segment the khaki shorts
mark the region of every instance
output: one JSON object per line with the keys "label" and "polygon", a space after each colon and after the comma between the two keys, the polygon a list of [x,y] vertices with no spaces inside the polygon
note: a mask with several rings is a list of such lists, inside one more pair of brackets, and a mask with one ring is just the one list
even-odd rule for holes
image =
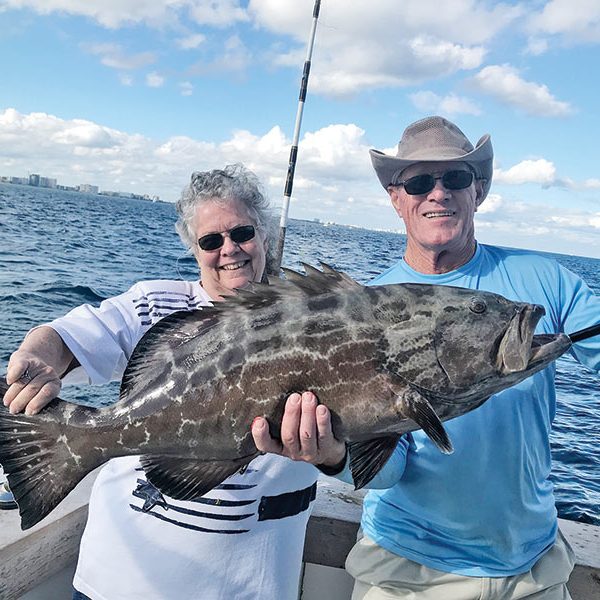
{"label": "khaki shorts", "polygon": [[448,573],[429,568],[389,552],[366,537],[361,537],[349,554],[346,563],[346,569],[355,579],[352,600],[394,600],[398,599],[423,600],[509,600],[525,598],[539,600],[571,600],[566,584],[574,565],[574,552],[560,532],[556,542],[527,573],[503,578],[470,577]]}

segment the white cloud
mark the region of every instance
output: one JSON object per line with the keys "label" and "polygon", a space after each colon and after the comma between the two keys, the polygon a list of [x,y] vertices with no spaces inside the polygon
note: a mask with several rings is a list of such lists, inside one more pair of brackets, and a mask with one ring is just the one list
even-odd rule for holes
{"label": "white cloud", "polygon": [[[244,162],[266,181],[271,178],[279,184],[271,190],[274,199],[279,199],[283,191],[291,142],[278,126],[261,135],[244,130],[234,131],[230,138],[220,144],[179,136],[160,141],[111,129],[85,120],[66,120],[44,113],[23,114],[12,108],[0,112],[0,164],[9,163],[11,172],[0,174],[22,176],[31,171],[58,178],[60,184],[73,185],[87,181],[103,188],[159,195],[174,201],[193,170],[214,168],[232,162]],[[345,194],[364,198],[363,205],[368,205],[368,196],[377,198],[382,195],[371,169],[364,131],[352,124],[339,124],[305,134],[300,143],[294,194],[301,198],[303,207],[315,206],[320,212],[319,203],[326,200],[338,203],[337,189],[353,190]],[[350,189],[348,180],[355,182]]]}
{"label": "white cloud", "polygon": [[[579,252],[583,255],[600,257],[600,213],[596,211],[584,211],[571,208],[529,203],[516,197],[506,198],[491,194],[479,209],[475,219],[477,238],[480,242],[568,254]],[[486,210],[485,206],[491,199],[495,205],[493,210]]]}
{"label": "white cloud", "polygon": [[122,85],[127,86],[129,87],[133,85],[134,80],[133,79],[130,74],[124,73],[119,73],[118,78]]}
{"label": "white cloud", "polygon": [[[21,113],[14,109],[0,110],[0,174],[20,176],[33,172],[58,179],[60,184],[73,185],[88,183],[99,185],[103,189],[160,195],[162,199],[175,200],[193,171],[215,168],[231,162],[243,161],[262,178],[275,206],[282,197],[291,142],[277,126],[262,134],[241,130],[233,132],[228,140],[218,143],[181,136],[160,140],[116,130],[82,119],[67,120],[44,113]],[[306,133],[301,140],[294,188],[292,218],[310,218],[396,230],[402,227],[390,204],[387,194],[381,189],[371,168],[364,131],[353,124],[336,124]],[[600,257],[600,214],[595,203],[591,211],[575,209],[573,202],[544,206],[541,200],[529,203],[518,199],[519,187],[513,187],[509,198],[493,192],[480,207],[476,217],[477,236],[480,241],[508,245],[571,253],[574,247],[585,248],[584,254]],[[496,170],[495,180],[549,185],[555,177],[553,163],[540,159],[524,161],[505,171]],[[591,179],[583,183],[591,189],[600,185],[600,181]],[[578,190],[569,190],[570,201]]]}
{"label": "white cloud", "polygon": [[567,116],[574,111],[568,103],[555,99],[545,85],[525,80],[521,78],[517,69],[508,65],[492,65],[484,68],[471,79],[473,87],[483,93],[491,95],[499,101],[534,116],[557,117]]}
{"label": "white cloud", "polygon": [[194,49],[198,47],[206,41],[206,36],[202,34],[194,34],[186,37],[177,39],[176,42],[179,48],[186,50],[190,49]]}
{"label": "white cloud", "polygon": [[556,181],[556,169],[553,163],[544,159],[538,159],[536,160],[525,160],[515,165],[507,170],[495,169],[493,178],[495,183],[499,183],[515,185],[529,183],[536,183],[545,186],[553,185]]}
{"label": "white cloud", "polygon": [[465,47],[458,44],[445,41],[438,41],[433,36],[419,35],[411,40],[410,47],[414,56],[421,65],[430,68],[435,66],[448,72],[473,69],[479,66],[484,58],[485,52],[484,48],[480,46],[470,47]]}
{"label": "white cloud", "polygon": [[562,36],[566,41],[575,44],[600,42],[600,3],[596,0],[551,0],[547,2],[539,13],[534,13],[529,22],[529,28],[537,34],[556,35]]}
{"label": "white cloud", "polygon": [[200,61],[195,64],[187,70],[187,75],[194,76],[216,73],[222,74],[226,73],[243,74],[252,61],[252,54],[238,35],[232,35],[224,40],[222,54],[210,62]]}
{"label": "white cloud", "polygon": [[3,8],[27,8],[42,14],[57,12],[87,17],[93,19],[106,28],[114,29],[133,24],[142,23],[155,28],[175,27],[182,22],[190,19],[199,24],[223,27],[248,20],[246,11],[237,0],[179,0],[1,0]]}
{"label": "white cloud", "polygon": [[180,91],[182,96],[191,96],[193,93],[194,87],[192,83],[188,81],[184,81],[179,83],[179,85]]}
{"label": "white cloud", "polygon": [[600,189],[600,179],[592,178],[593,179],[588,179],[583,183],[583,187],[587,189]]}
{"label": "white cloud", "polygon": [[[311,91],[334,95],[349,95],[371,88],[414,85],[430,79],[480,67],[486,52],[486,44],[523,13],[521,8],[500,4],[490,9],[482,3],[471,0],[458,0],[442,3],[436,0],[405,0],[400,8],[396,0],[373,0],[367,3],[342,0],[329,0],[322,4],[311,74]],[[305,3],[294,0],[250,0],[249,11],[258,25],[280,35],[285,33],[297,41],[298,47],[278,52],[274,49],[273,64],[278,65],[300,64],[298,58],[304,54],[312,17]],[[381,22],[385,14],[385,25]]]}
{"label": "white cloud", "polygon": [[156,57],[154,53],[150,52],[145,52],[129,55],[126,54],[121,46],[117,44],[107,43],[102,44],[82,44],[81,47],[90,54],[100,57],[102,64],[111,68],[122,70],[135,70],[152,64],[156,62]]}
{"label": "white cloud", "polygon": [[533,37],[528,40],[527,46],[525,50],[525,54],[529,54],[534,56],[538,56],[544,54],[548,49],[549,45],[547,40]]}
{"label": "white cloud", "polygon": [[479,206],[477,210],[478,214],[495,213],[502,209],[503,205],[503,201],[502,197],[498,194],[490,193],[486,198],[483,203]]}
{"label": "white cloud", "polygon": [[162,87],[165,81],[165,78],[156,72],[151,72],[147,74],[145,78],[147,86],[155,88]]}
{"label": "white cloud", "polygon": [[244,22],[249,20],[246,10],[240,6],[239,0],[220,0],[216,2],[213,0],[195,0],[188,3],[190,17],[199,24],[210,25],[220,27],[225,27],[237,22]]}
{"label": "white cloud", "polygon": [[580,228],[591,228],[600,230],[600,213],[574,213],[576,214],[564,215],[553,215],[548,217],[548,220],[561,226],[569,228],[575,227]]}
{"label": "white cloud", "polygon": [[421,112],[427,113],[453,115],[458,114],[465,114],[480,115],[481,111],[477,105],[468,98],[458,96],[452,93],[445,96],[440,96],[430,91],[420,91],[409,96],[415,107]]}
{"label": "white cloud", "polygon": [[61,130],[56,132],[51,139],[57,143],[76,147],[91,148],[109,148],[119,144],[119,137],[116,132],[88,121],[78,119],[74,119],[69,124]]}

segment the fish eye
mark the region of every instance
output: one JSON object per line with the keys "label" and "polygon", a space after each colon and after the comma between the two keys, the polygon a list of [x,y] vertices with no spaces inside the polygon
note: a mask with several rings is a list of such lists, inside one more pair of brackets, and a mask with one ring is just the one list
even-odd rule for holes
{"label": "fish eye", "polygon": [[487,303],[483,298],[477,297],[473,297],[470,301],[469,309],[473,312],[477,314],[481,314],[486,312],[487,308]]}

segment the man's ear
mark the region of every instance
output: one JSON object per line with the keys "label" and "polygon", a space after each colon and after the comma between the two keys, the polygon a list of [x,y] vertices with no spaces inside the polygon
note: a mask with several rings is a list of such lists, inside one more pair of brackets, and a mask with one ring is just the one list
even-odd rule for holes
{"label": "man's ear", "polygon": [[484,195],[484,185],[487,180],[481,179],[475,180],[476,203],[476,209],[481,205],[485,198]]}

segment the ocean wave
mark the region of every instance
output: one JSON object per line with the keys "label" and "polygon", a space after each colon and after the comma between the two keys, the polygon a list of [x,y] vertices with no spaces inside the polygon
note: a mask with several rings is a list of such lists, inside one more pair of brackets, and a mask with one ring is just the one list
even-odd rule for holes
{"label": "ocean wave", "polygon": [[90,286],[82,285],[71,285],[52,282],[38,287],[25,290],[14,293],[0,295],[0,300],[4,302],[26,303],[41,297],[45,303],[71,305],[85,303],[99,303],[108,297]]}

